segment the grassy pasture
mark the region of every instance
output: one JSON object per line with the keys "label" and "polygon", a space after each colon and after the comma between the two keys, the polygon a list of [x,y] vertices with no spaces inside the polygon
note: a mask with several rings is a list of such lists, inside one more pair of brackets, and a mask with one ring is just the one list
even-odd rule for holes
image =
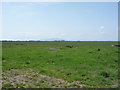
{"label": "grassy pasture", "polygon": [[[66,41],[60,42],[49,42],[45,41],[39,42],[34,42],[30,41],[32,42],[3,42],[2,45],[2,60],[3,80],[3,88],[10,88],[14,87],[16,88],[20,87],[25,88],[46,88],[63,87],[67,88],[72,87],[92,88],[96,88],[98,87],[103,88],[108,87],[106,88],[111,88],[117,87],[118,83],[118,55],[120,51],[118,51],[118,47],[112,47],[113,44],[117,44],[119,42],[64,42]],[[67,45],[73,45],[73,48],[65,47]]]}

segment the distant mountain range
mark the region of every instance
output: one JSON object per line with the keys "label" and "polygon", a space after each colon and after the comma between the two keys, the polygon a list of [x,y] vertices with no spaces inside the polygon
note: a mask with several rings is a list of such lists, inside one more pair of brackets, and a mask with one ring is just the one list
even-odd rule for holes
{"label": "distant mountain range", "polygon": [[[0,41],[90,41],[90,40],[66,40],[61,38],[48,38],[44,39],[2,39],[4,40],[0,39]],[[96,41],[95,40],[91,40],[92,41]],[[97,41],[101,41],[99,40],[97,40]],[[120,41],[119,39],[118,41]],[[110,40],[109,39],[109,41],[110,41]],[[111,39],[111,41],[112,41],[112,40]]]}
{"label": "distant mountain range", "polygon": [[29,40],[25,39],[24,40],[22,39],[8,39],[0,40],[1,41],[68,41],[61,38],[48,38],[46,39],[27,39]]}
{"label": "distant mountain range", "polygon": [[59,38],[50,38],[46,39],[42,39],[45,41],[67,41],[65,39]]}

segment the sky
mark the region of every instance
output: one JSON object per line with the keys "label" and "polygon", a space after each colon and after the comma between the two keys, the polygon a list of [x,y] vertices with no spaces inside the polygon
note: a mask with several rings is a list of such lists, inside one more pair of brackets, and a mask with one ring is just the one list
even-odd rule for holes
{"label": "sky", "polygon": [[116,2],[2,2],[2,6],[0,3],[0,12],[2,9],[2,18],[0,18],[2,21],[2,36],[0,36],[0,39],[5,40],[61,40],[82,41],[117,41],[118,39],[118,3]]}

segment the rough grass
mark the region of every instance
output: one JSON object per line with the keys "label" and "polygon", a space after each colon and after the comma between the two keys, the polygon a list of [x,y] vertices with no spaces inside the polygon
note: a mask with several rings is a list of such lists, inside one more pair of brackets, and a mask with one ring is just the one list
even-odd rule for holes
{"label": "rough grass", "polygon": [[[113,44],[117,44],[117,42],[3,42],[3,48],[2,50],[3,54],[2,58],[3,80],[3,88],[8,87],[6,88],[13,87],[29,87],[33,88],[58,87],[83,87],[85,88],[90,87],[95,88],[99,87],[104,88],[113,88],[118,86],[118,53],[119,55],[118,47],[112,47]],[[24,83],[22,85],[22,81],[17,82],[18,78],[22,78],[23,81],[27,81],[32,83],[33,84],[26,83],[28,84]],[[28,71],[28,74],[32,74],[31,75],[24,74],[25,76],[20,76],[26,71]],[[65,47],[67,45],[73,45],[73,48]],[[28,67],[29,68],[30,68],[35,72],[29,72]],[[31,76],[35,73],[39,78]],[[27,76],[25,75],[32,77],[32,81],[29,77],[24,77]],[[41,82],[41,80],[45,81],[44,85]],[[41,75],[45,75],[47,76],[43,78]],[[55,79],[52,83],[51,78]],[[34,82],[38,79],[38,83]],[[19,70],[21,73],[20,75],[18,72]],[[12,73],[17,73],[17,75]],[[61,80],[65,82],[58,81]],[[8,78],[11,77],[10,79]]]}

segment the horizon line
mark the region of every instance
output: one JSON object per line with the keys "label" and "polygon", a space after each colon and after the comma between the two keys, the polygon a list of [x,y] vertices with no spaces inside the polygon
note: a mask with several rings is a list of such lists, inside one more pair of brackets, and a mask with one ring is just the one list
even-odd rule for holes
{"label": "horizon line", "polygon": [[49,41],[47,42],[52,41],[59,41],[57,42],[62,41],[60,42],[64,41],[62,42],[67,41],[120,41],[120,40],[0,40],[1,41],[29,41],[27,42],[31,41],[35,42],[33,41]]}

